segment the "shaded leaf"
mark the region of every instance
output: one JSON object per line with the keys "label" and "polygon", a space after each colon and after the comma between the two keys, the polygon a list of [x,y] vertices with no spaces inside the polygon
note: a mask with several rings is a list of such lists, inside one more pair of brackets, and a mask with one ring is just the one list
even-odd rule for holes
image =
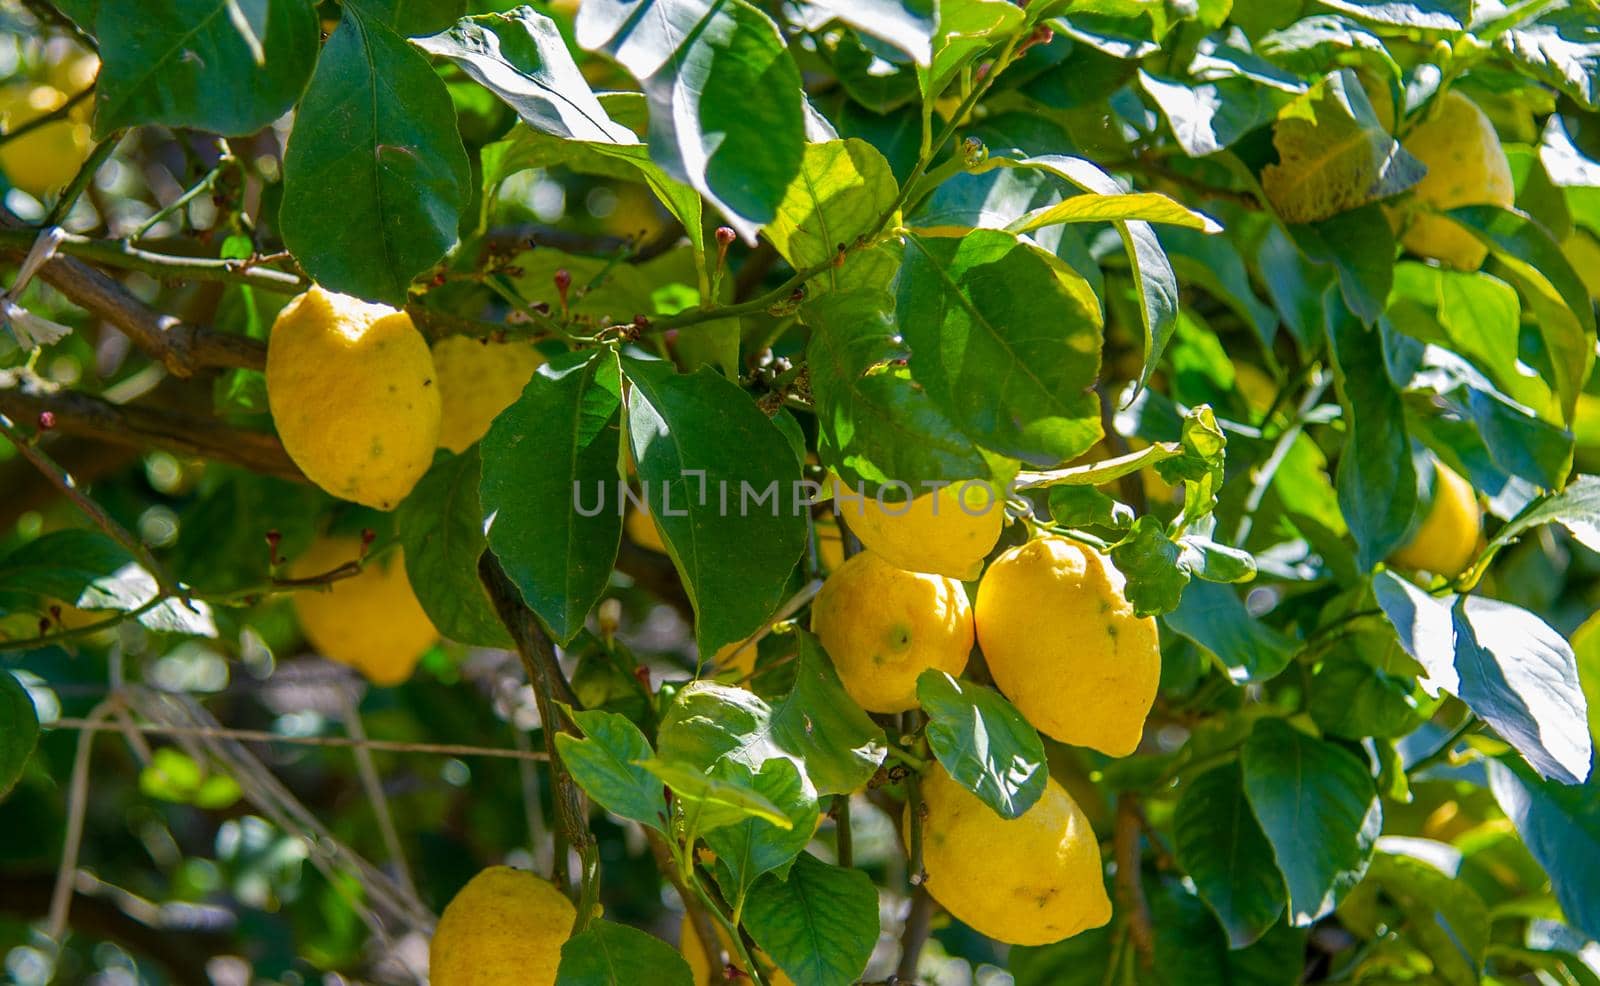
{"label": "shaded leaf", "polygon": [[1250,808],[1243,789],[1243,778],[1240,766],[1232,762],[1199,775],[1187,784],[1173,816],[1174,846],[1179,864],[1194,882],[1200,896],[1215,913],[1227,933],[1231,948],[1242,948],[1259,939],[1276,923],[1285,905],[1284,879],[1272,862],[1271,846]]}
{"label": "shaded leaf", "polygon": [[719,760],[714,772],[719,777],[733,778],[759,792],[786,815],[791,825],[785,829],[761,818],[749,817],[705,834],[706,845],[717,854],[718,880],[731,902],[742,903],[752,885],[764,874],[777,870],[782,877],[792,860],[804,850],[814,833],[820,813],[817,799],[807,791],[804,779],[794,763],[784,758],[774,758],[767,761],[757,773],[734,759]]}
{"label": "shaded leaf", "polygon": [[448,456],[434,465],[396,510],[396,527],[402,547],[407,577],[430,621],[443,636],[462,643],[490,647],[511,647],[510,637],[496,614],[478,575],[478,560],[487,546],[479,497],[481,465],[476,447],[460,455]]}
{"label": "shaded leaf", "polygon": [[951,777],[979,797],[1003,819],[1016,819],[1035,804],[1045,789],[1048,772],[1043,744],[1036,731],[999,692],[971,682],[961,681],[938,669],[930,669],[918,677],[917,694],[919,703],[929,719],[925,732],[932,752]]}
{"label": "shaded leaf", "polygon": [[563,942],[555,986],[634,986],[647,982],[654,986],[694,986],[693,972],[681,954],[663,941],[635,928],[600,919],[592,919],[584,930]]}
{"label": "shaded leaf", "polygon": [[1187,587],[1177,608],[1162,618],[1166,625],[1216,655],[1227,668],[1233,681],[1262,681],[1274,677],[1285,668],[1297,649],[1295,641],[1251,614],[1233,589],[1217,583],[1195,582]]}
{"label": "shaded leaf", "polygon": [[35,747],[39,733],[39,723],[34,702],[27,691],[9,670],[0,669],[0,799],[4,798],[15,785]]}
{"label": "shaded leaf", "polygon": [[832,866],[807,853],[800,855],[785,880],[769,874],[753,887],[743,914],[745,926],[758,944],[798,986],[851,986],[864,970],[879,935],[878,894],[866,872]]}
{"label": "shaded leaf", "polygon": [[1525,766],[1512,760],[1488,760],[1489,785],[1501,809],[1515,826],[1524,844],[1550,876],[1552,888],[1569,922],[1591,937],[1600,937],[1600,902],[1593,889],[1600,884],[1600,782],[1591,771],[1585,785],[1572,787],[1537,778]]}
{"label": "shaded leaf", "polygon": [[567,711],[583,734],[581,738],[562,732],[555,737],[557,749],[562,762],[576,783],[599,805],[614,814],[641,823],[667,834],[668,809],[661,780],[640,764],[651,759],[653,752],[648,741],[639,728],[622,715],[599,710]]}

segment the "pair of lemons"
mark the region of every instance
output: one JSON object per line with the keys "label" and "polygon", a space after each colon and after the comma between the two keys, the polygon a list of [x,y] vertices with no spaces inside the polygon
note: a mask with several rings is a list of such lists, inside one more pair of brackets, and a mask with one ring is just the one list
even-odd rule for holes
{"label": "pair of lemons", "polygon": [[[526,342],[489,343],[455,335],[429,347],[407,313],[314,287],[292,300],[276,317],[268,347],[267,391],[275,426],[288,454],[312,482],[335,496],[387,511],[398,505],[430,467],[437,447],[460,453],[480,439],[496,416],[516,399],[543,360],[538,351]],[[389,685],[405,680],[438,634],[412,590],[399,549],[370,562],[354,577],[338,580],[325,589],[298,591],[294,600],[299,622],[313,646],[325,656],[357,668],[376,684]],[[361,557],[360,541],[350,537],[324,537],[289,569],[295,577],[317,576]]]}

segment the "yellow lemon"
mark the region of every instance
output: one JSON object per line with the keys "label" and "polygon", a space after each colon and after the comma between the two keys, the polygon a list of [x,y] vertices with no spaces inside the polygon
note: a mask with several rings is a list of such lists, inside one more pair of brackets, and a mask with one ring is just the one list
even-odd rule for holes
{"label": "yellow lemon", "polygon": [[1572,634],[1571,645],[1576,655],[1580,687],[1587,700],[1588,716],[1591,732],[1596,739],[1600,739],[1600,614],[1594,614]]}
{"label": "yellow lemon", "polygon": [[[713,970],[691,920],[686,913],[680,925],[680,951],[690,968],[695,986],[724,986],[730,981],[725,977],[723,968]],[[793,986],[793,981],[780,969],[767,975],[767,981],[774,986]],[[720,925],[715,925],[717,936],[723,947],[734,961],[737,969],[737,960],[728,936]]]}
{"label": "yellow lemon", "polygon": [[544,359],[532,345],[524,341],[492,342],[461,336],[450,336],[434,344],[432,350],[441,404],[439,446],[455,453],[463,452],[485,434],[495,417],[517,399]]}
{"label": "yellow lemon", "polygon": [[[62,119],[45,124],[0,145],[0,167],[13,185],[39,200],[70,183],[91,150],[90,127],[82,120]],[[0,89],[0,127],[7,133],[60,107],[68,97],[53,86],[23,84]]]}
{"label": "yellow lemon", "polygon": [[[1440,212],[1468,205],[1485,204],[1511,208],[1516,195],[1510,166],[1492,123],[1477,105],[1457,91],[1447,92],[1433,116],[1417,127],[1403,142],[1404,148],[1428,167],[1428,173],[1413,190],[1416,201]],[[1446,217],[1419,212],[1413,214],[1401,240],[1406,248],[1419,255],[1433,258],[1462,270],[1477,270],[1485,260],[1488,249],[1470,233]]]}
{"label": "yellow lemon", "polygon": [[974,579],[981,573],[983,561],[998,540],[1005,519],[1004,507],[989,484],[977,481],[955,483],[905,501],[880,503],[875,495],[833,479],[836,510],[864,547],[881,555],[888,563],[910,571],[932,573],[966,581]]}
{"label": "yellow lemon", "polygon": [[502,865],[481,870],[451,901],[439,919],[430,947],[430,980],[433,986],[503,986],[514,982],[520,986],[551,986],[556,982],[561,946],[569,935],[576,918],[576,907],[549,882],[528,872]]}
{"label": "yellow lemon", "polygon": [[434,365],[427,344],[405,313],[313,287],[290,302],[276,318],[269,341],[266,374],[270,410],[285,450],[311,481],[335,496],[384,510],[395,508],[428,469],[438,442],[441,403]]}
{"label": "yellow lemon", "polygon": [[821,569],[825,573],[836,570],[844,561],[844,553],[843,536],[837,520],[834,516],[828,514],[814,519],[814,529],[817,546],[818,559]]}
{"label": "yellow lemon", "polygon": [[1062,742],[1093,748],[1114,757],[1127,756],[1137,747],[1159,683],[1161,660],[1155,620],[1137,617],[1124,595],[1125,579],[1104,555],[1061,537],[1041,537],[1006,551],[992,563],[978,589],[975,613],[978,640],[996,685],[1037,729]]}
{"label": "yellow lemon", "polygon": [[711,663],[716,670],[734,673],[741,679],[749,678],[754,672],[759,648],[756,642],[748,639],[724,645],[715,652]]}
{"label": "yellow lemon", "polygon": [[1399,568],[1415,569],[1453,578],[1467,569],[1477,554],[1482,517],[1475,492],[1468,481],[1441,463],[1436,463],[1433,497],[1426,514],[1408,542],[1390,555],[1389,562]]}
{"label": "yellow lemon", "polygon": [[922,776],[920,790],[927,809],[922,826],[923,861],[930,895],[957,919],[990,938],[1016,945],[1045,945],[1105,924],[1113,911],[1105,889],[1098,841],[1086,816],[1063,787],[1050,778],[1039,801],[1016,819],[1005,820],[936,765]]}
{"label": "yellow lemon", "polygon": [[[294,594],[293,601],[298,620],[309,642],[325,657],[355,667],[374,683],[386,687],[408,679],[420,657],[439,636],[414,594],[405,571],[402,554],[397,548],[388,557],[369,560],[359,575],[334,581],[325,589],[301,589]],[[292,577],[306,578],[329,572],[360,557],[360,541],[352,537],[321,537],[289,567]]]}
{"label": "yellow lemon", "polygon": [[963,587],[956,580],[938,575],[915,573],[897,568],[870,549],[849,559],[827,579],[812,606],[811,625],[833,662],[846,691],[867,711],[886,713],[905,711],[917,706],[916,681],[921,672],[934,667],[958,676],[966,665],[974,641],[973,615]]}
{"label": "yellow lemon", "polygon": [[629,510],[624,522],[625,530],[629,538],[639,547],[660,553],[666,553],[667,549],[658,528],[648,512],[635,508]]}

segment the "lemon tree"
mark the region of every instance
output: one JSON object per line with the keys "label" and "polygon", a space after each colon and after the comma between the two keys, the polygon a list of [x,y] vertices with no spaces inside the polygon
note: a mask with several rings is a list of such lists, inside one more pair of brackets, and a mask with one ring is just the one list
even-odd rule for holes
{"label": "lemon tree", "polygon": [[1510,4],[1451,0],[795,0],[433,0],[0,0],[0,949],[8,981],[752,986],[1593,983],[1600,980],[1600,710],[1600,382],[1594,374],[1600,232],[1600,9],[1593,0]]}

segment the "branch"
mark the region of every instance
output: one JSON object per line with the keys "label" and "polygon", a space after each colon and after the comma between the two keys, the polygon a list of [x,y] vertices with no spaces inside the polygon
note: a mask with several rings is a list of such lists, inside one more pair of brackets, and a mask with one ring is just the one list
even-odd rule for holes
{"label": "branch", "polygon": [[905,781],[907,792],[909,881],[912,887],[912,903],[901,935],[901,954],[896,970],[896,978],[910,983],[915,981],[921,952],[929,937],[933,910],[933,900],[926,888],[927,875],[923,860],[923,826],[926,807],[921,797],[919,776],[914,772],[908,772]]}
{"label": "branch", "polygon": [[117,405],[100,398],[72,391],[45,392],[5,385],[5,376],[0,374],[0,413],[18,421],[35,422],[46,412],[53,416],[52,432],[138,448],[157,448],[235,465],[262,474],[303,482],[305,478],[274,435],[235,429],[220,422],[141,405]]}
{"label": "branch", "polygon": [[[227,282],[293,295],[309,286],[309,280],[297,274],[260,266],[260,260],[195,258],[160,253],[136,247],[124,240],[94,239],[71,233],[65,235],[57,253],[83,259],[100,266],[142,272],[163,281]],[[37,233],[31,228],[0,229],[0,251],[20,257],[31,247]]]}
{"label": "branch", "polygon": [[1143,825],[1136,794],[1125,792],[1117,797],[1114,836],[1114,853],[1116,864],[1114,884],[1119,907],[1128,915],[1130,936],[1143,964],[1148,967],[1152,961],[1154,949],[1154,937],[1150,913],[1141,881],[1140,841]]}

